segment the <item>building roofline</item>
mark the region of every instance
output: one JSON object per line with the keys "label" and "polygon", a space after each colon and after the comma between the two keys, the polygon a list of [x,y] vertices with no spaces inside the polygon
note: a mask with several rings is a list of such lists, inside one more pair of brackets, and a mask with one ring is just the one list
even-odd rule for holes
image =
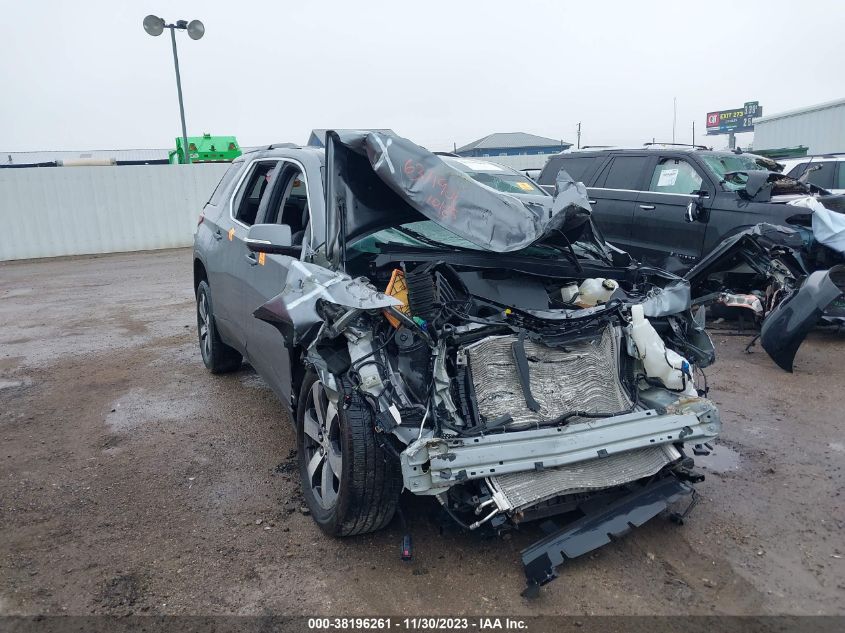
{"label": "building roofline", "polygon": [[790,110],[759,118],[754,120],[755,125],[762,123],[818,111],[838,107],[845,106],[845,98],[796,109]]}

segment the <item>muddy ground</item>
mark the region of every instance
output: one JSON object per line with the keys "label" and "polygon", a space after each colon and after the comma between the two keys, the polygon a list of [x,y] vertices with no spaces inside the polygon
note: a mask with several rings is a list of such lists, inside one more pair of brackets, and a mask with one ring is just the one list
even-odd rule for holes
{"label": "muddy ground", "polygon": [[571,564],[532,603],[523,600],[519,550],[540,536],[538,528],[525,529],[502,541],[440,528],[434,503],[413,498],[405,502],[415,541],[415,561],[403,564],[398,557],[402,531],[397,520],[377,534],[343,540],[325,537],[304,512],[295,468],[294,435],[280,404],[248,365],[233,375],[214,377],[204,370],[197,348],[189,250],[0,264],[0,614],[68,613],[285,614],[679,614],[845,614],[845,513],[843,494],[845,454],[845,333],[815,331],[799,352],[794,375],[780,371],[762,351],[742,353],[749,337],[714,333],[719,359],[708,373],[714,399],[721,407],[725,431],[714,455],[705,462],[704,499],[683,528],[659,518],[625,538]]}

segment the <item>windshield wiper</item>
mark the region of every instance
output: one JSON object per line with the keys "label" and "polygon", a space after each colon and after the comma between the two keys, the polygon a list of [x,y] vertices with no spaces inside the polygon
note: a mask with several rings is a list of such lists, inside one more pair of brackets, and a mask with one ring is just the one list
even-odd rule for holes
{"label": "windshield wiper", "polygon": [[434,240],[423,234],[405,227],[393,227],[393,230],[397,231],[423,243],[437,248],[441,250],[445,250],[455,252],[477,252],[476,249],[472,249],[451,245],[444,244],[435,240]]}

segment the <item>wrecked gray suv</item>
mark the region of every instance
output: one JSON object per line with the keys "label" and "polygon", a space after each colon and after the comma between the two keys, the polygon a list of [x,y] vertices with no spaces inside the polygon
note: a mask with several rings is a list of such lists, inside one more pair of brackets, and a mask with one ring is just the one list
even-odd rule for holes
{"label": "wrecked gray suv", "polygon": [[377,530],[392,520],[402,491],[433,497],[451,518],[466,529],[507,530],[533,520],[564,514],[565,526],[522,552],[529,593],[556,576],[556,566],[640,525],[686,496],[686,513],[696,500],[693,484],[702,479],[688,450],[715,438],[721,429],[718,412],[696,379],[715,356],[700,313],[692,314],[689,282],[667,272],[636,264],[624,253],[608,246],[592,223],[585,189],[562,173],[553,198],[522,175],[487,162],[437,156],[398,136],[366,131],[328,132],[325,150],[276,146],[248,154],[234,163],[206,208],[196,234],[194,266],[200,345],[204,362],[212,372],[232,371],[245,356],[294,414],[303,493],[314,520],[328,534],[346,536]]}

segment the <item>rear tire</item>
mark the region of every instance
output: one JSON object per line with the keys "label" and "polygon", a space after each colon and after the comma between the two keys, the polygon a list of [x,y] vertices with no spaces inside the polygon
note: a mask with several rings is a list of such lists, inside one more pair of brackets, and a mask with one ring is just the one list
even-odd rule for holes
{"label": "rear tire", "polygon": [[[314,520],[325,533],[334,536],[350,536],[376,531],[386,526],[394,515],[403,486],[399,461],[380,446],[375,435],[373,412],[357,391],[348,388],[345,406],[335,407],[328,399],[328,392],[313,372],[309,372],[303,382],[297,409],[297,451],[304,498]],[[344,393],[339,397],[344,403]]]}
{"label": "rear tire", "polygon": [[236,371],[242,365],[242,355],[234,349],[222,342],[216,329],[209,287],[207,282],[203,280],[198,284],[196,296],[197,300],[197,313],[198,333],[200,349],[204,365],[214,374]]}

